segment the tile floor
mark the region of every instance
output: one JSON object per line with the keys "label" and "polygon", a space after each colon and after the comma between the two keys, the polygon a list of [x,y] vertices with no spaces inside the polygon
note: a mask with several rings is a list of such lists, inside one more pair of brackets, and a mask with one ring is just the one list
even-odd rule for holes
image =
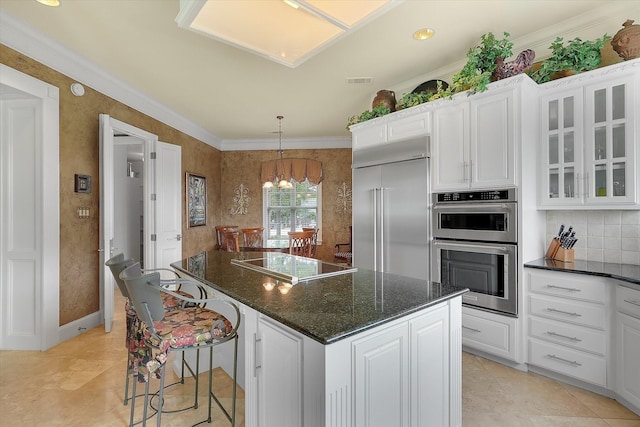
{"label": "tile floor", "polygon": [[[0,351],[0,426],[128,426],[130,407],[122,404],[126,355],[124,347],[124,310],[117,310],[112,333],[106,335],[100,326],[44,352],[24,351]],[[465,352],[463,356],[463,427],[575,426],[580,427],[640,427],[640,417],[612,400],[532,373],[523,373]],[[174,414],[163,414],[162,426],[181,427],[192,424],[206,417],[206,391],[201,397],[200,409]],[[214,390],[219,390],[224,404],[230,407],[231,379],[218,368],[214,377]],[[175,386],[170,389],[165,405],[180,405],[193,390],[188,386]],[[214,404],[212,424],[203,424],[214,427],[230,425]],[[238,388],[238,426],[244,426],[244,393]],[[122,297],[116,299],[116,307],[123,307]],[[155,425],[155,418],[151,418],[149,425]],[[200,379],[205,382],[207,377],[203,374]]]}

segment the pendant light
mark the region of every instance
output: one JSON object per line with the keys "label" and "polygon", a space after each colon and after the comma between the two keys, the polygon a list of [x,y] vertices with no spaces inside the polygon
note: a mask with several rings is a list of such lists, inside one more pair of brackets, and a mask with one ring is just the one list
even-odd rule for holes
{"label": "pendant light", "polygon": [[285,171],[283,160],[282,139],[282,120],[284,117],[278,114],[277,118],[279,122],[279,128],[278,132],[279,138],[279,147],[277,152],[276,159],[274,166],[275,170],[274,171],[275,178],[273,182],[267,181],[263,184],[263,188],[271,188],[275,185],[282,189],[289,189],[294,188],[290,181],[286,180]]}

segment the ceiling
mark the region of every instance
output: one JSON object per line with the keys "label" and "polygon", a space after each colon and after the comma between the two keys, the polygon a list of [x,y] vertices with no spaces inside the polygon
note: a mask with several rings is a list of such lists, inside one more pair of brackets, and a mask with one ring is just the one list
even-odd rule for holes
{"label": "ceiling", "polygon": [[[537,51],[537,60],[546,55],[546,48],[555,37],[594,39],[606,33],[613,35],[627,18],[640,20],[640,1],[589,1],[579,0],[429,1],[407,0],[321,51],[297,67],[292,68],[226,44],[178,27],[175,19],[179,11],[179,0],[61,0],[61,6],[56,8],[45,7],[32,0],[0,0],[0,14],[4,11],[28,25],[215,136],[226,142],[256,139],[272,139],[278,126],[276,115],[283,115],[283,138],[349,138],[346,126],[348,118],[370,108],[376,92],[381,89],[395,90],[398,99],[424,81],[436,78],[447,80],[464,65],[467,50],[478,43],[482,34],[489,32],[501,37],[504,31],[509,32],[514,43],[514,54],[529,47]],[[425,41],[415,41],[412,33],[423,26],[435,29],[435,37]],[[347,84],[346,79],[371,76],[372,84]]]}

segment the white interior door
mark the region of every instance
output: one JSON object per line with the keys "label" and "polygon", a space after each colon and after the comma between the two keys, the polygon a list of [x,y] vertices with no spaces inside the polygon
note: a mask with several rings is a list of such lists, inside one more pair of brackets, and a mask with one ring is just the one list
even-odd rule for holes
{"label": "white interior door", "polygon": [[148,132],[112,118],[104,114],[100,114],[100,202],[101,209],[100,236],[100,259],[102,267],[100,271],[101,308],[106,332],[110,332],[113,319],[115,282],[109,269],[104,263],[111,257],[122,250],[114,245],[115,230],[120,225],[116,222],[115,207],[115,197],[122,197],[122,191],[115,187],[114,170],[114,136],[126,135],[140,140],[145,166],[143,172],[143,193],[142,197],[143,211],[143,237],[144,257],[142,261],[145,268],[156,268],[156,245],[152,238],[155,233],[155,207],[152,201],[152,193],[154,186],[154,168],[151,159],[151,154],[155,148],[157,136]]}
{"label": "white interior door", "polygon": [[0,293],[0,349],[13,350],[45,350],[58,343],[59,337],[59,117],[58,88],[43,82],[4,65],[0,64]]}
{"label": "white interior door", "polygon": [[156,207],[157,255],[157,267],[168,268],[171,263],[182,259],[182,238],[181,179],[182,175],[181,164],[181,146],[159,142],[156,145],[155,178]]}

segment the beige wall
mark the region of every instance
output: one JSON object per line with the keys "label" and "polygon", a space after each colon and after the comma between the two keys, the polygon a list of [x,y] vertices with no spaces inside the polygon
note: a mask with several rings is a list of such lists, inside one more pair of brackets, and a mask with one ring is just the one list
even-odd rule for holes
{"label": "beige wall", "polygon": [[[244,228],[262,224],[262,193],[260,179],[260,161],[274,159],[275,151],[258,151],[222,152],[206,144],[86,86],[85,96],[76,97],[68,90],[74,80],[36,61],[0,44],[0,62],[59,88],[60,96],[60,326],[76,320],[99,310],[99,200],[99,114],[103,113],[157,135],[161,141],[182,146],[182,163],[183,213],[185,209],[184,203],[185,173],[189,172],[207,177],[207,226],[187,228],[185,214],[183,218],[183,257],[191,256],[203,250],[213,249],[216,241],[213,226],[220,224],[236,224]],[[344,182],[351,188],[351,149],[335,150],[291,150],[285,152],[285,157],[309,157],[323,161],[326,178],[323,184],[323,224],[324,244],[319,250],[319,256],[332,260],[333,244],[348,241],[348,226],[351,222],[351,214],[336,211],[337,186]],[[241,183],[248,186],[251,199],[248,215],[231,215],[233,191]],[[74,177],[76,173],[92,176],[92,192],[88,194],[74,193]],[[91,211],[90,219],[77,219],[76,212],[77,207],[87,207]]]}
{"label": "beige wall", "polygon": [[[222,173],[224,186],[221,191],[221,205],[220,224],[213,225],[237,225],[241,227],[262,227],[262,185],[260,174],[262,161],[275,159],[276,151],[226,151],[222,153]],[[322,245],[318,248],[317,257],[329,261],[333,260],[334,244],[339,243],[349,242],[349,232],[348,227],[351,223],[351,211],[344,212],[340,207],[338,201],[338,189],[344,182],[351,191],[351,149],[309,149],[307,150],[284,150],[283,158],[311,158],[322,162],[324,179],[322,183]],[[248,195],[251,199],[246,215],[231,215],[234,192],[241,183],[248,188]]]}
{"label": "beige wall", "polygon": [[[182,146],[182,170],[207,176],[208,210],[208,224],[215,224],[220,198],[220,170],[221,152],[199,141],[88,87],[84,96],[78,97],[71,94],[69,87],[74,81],[66,76],[5,46],[0,44],[0,62],[59,88],[60,94],[60,326],[99,310],[99,208],[99,114],[103,113],[157,135],[161,141]],[[215,237],[211,227],[200,227],[187,229],[183,221],[183,255],[188,256],[205,249],[213,248]],[[88,194],[74,193],[74,177],[76,173],[92,176],[92,192]],[[80,219],[75,216],[77,207],[88,207],[91,213],[89,219]]]}

